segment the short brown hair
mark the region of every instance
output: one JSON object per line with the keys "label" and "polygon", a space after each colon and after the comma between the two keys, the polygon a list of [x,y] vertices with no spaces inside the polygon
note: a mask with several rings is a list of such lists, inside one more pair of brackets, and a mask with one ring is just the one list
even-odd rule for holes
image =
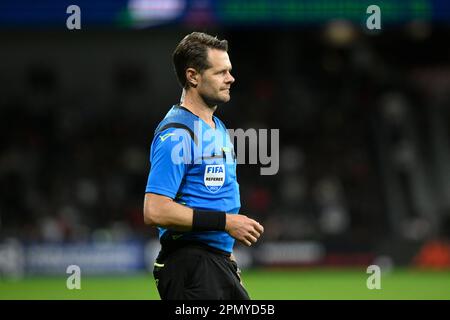
{"label": "short brown hair", "polygon": [[176,75],[182,87],[185,88],[187,84],[187,81],[185,73],[187,68],[193,68],[200,73],[210,67],[207,58],[207,49],[210,48],[226,51],[228,50],[228,44],[227,40],[221,40],[208,34],[200,32],[192,32],[182,39],[173,52],[173,63]]}

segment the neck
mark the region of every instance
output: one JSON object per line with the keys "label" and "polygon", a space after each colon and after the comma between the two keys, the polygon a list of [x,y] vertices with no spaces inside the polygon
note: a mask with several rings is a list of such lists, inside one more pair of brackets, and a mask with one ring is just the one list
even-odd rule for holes
{"label": "neck", "polygon": [[180,105],[181,105],[203,120],[208,124],[214,128],[215,124],[213,120],[213,114],[217,108],[217,106],[209,107],[205,102],[198,94],[195,90],[187,90],[183,89],[182,96],[180,100]]}

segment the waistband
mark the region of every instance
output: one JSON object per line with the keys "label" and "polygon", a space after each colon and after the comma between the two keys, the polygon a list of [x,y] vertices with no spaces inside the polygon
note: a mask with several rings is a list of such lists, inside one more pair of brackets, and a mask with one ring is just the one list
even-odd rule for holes
{"label": "waistband", "polygon": [[176,251],[185,248],[196,248],[204,250],[214,254],[215,254],[230,258],[231,253],[210,246],[204,243],[197,241],[191,241],[182,240],[178,241],[167,241],[161,242],[161,249],[157,258],[157,262],[164,259],[171,254]]}

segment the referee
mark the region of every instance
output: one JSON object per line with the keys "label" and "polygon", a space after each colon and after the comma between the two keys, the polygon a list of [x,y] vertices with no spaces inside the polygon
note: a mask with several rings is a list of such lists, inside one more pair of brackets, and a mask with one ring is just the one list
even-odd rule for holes
{"label": "referee", "polygon": [[232,68],[227,51],[228,43],[204,33],[194,32],[183,38],[173,53],[173,63],[177,77],[183,89],[180,103],[171,107],[156,129],[150,151],[150,170],[147,183],[144,204],[144,220],[146,224],[158,227],[161,249],[154,265],[153,273],[161,299],[249,300],[249,296],[240,279],[240,272],[232,253],[235,239],[248,246],[255,243],[263,232],[263,227],[256,221],[238,213],[240,208],[239,187],[236,176],[236,158],[233,145],[224,124],[214,114],[218,105],[230,101],[230,87],[235,80],[230,72]]}

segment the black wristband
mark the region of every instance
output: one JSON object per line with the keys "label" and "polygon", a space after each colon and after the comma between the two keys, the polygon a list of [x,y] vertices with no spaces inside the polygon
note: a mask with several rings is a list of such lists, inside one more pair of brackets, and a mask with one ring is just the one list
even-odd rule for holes
{"label": "black wristband", "polygon": [[206,211],[194,210],[193,213],[192,231],[224,231],[226,224],[226,213],[222,212]]}

